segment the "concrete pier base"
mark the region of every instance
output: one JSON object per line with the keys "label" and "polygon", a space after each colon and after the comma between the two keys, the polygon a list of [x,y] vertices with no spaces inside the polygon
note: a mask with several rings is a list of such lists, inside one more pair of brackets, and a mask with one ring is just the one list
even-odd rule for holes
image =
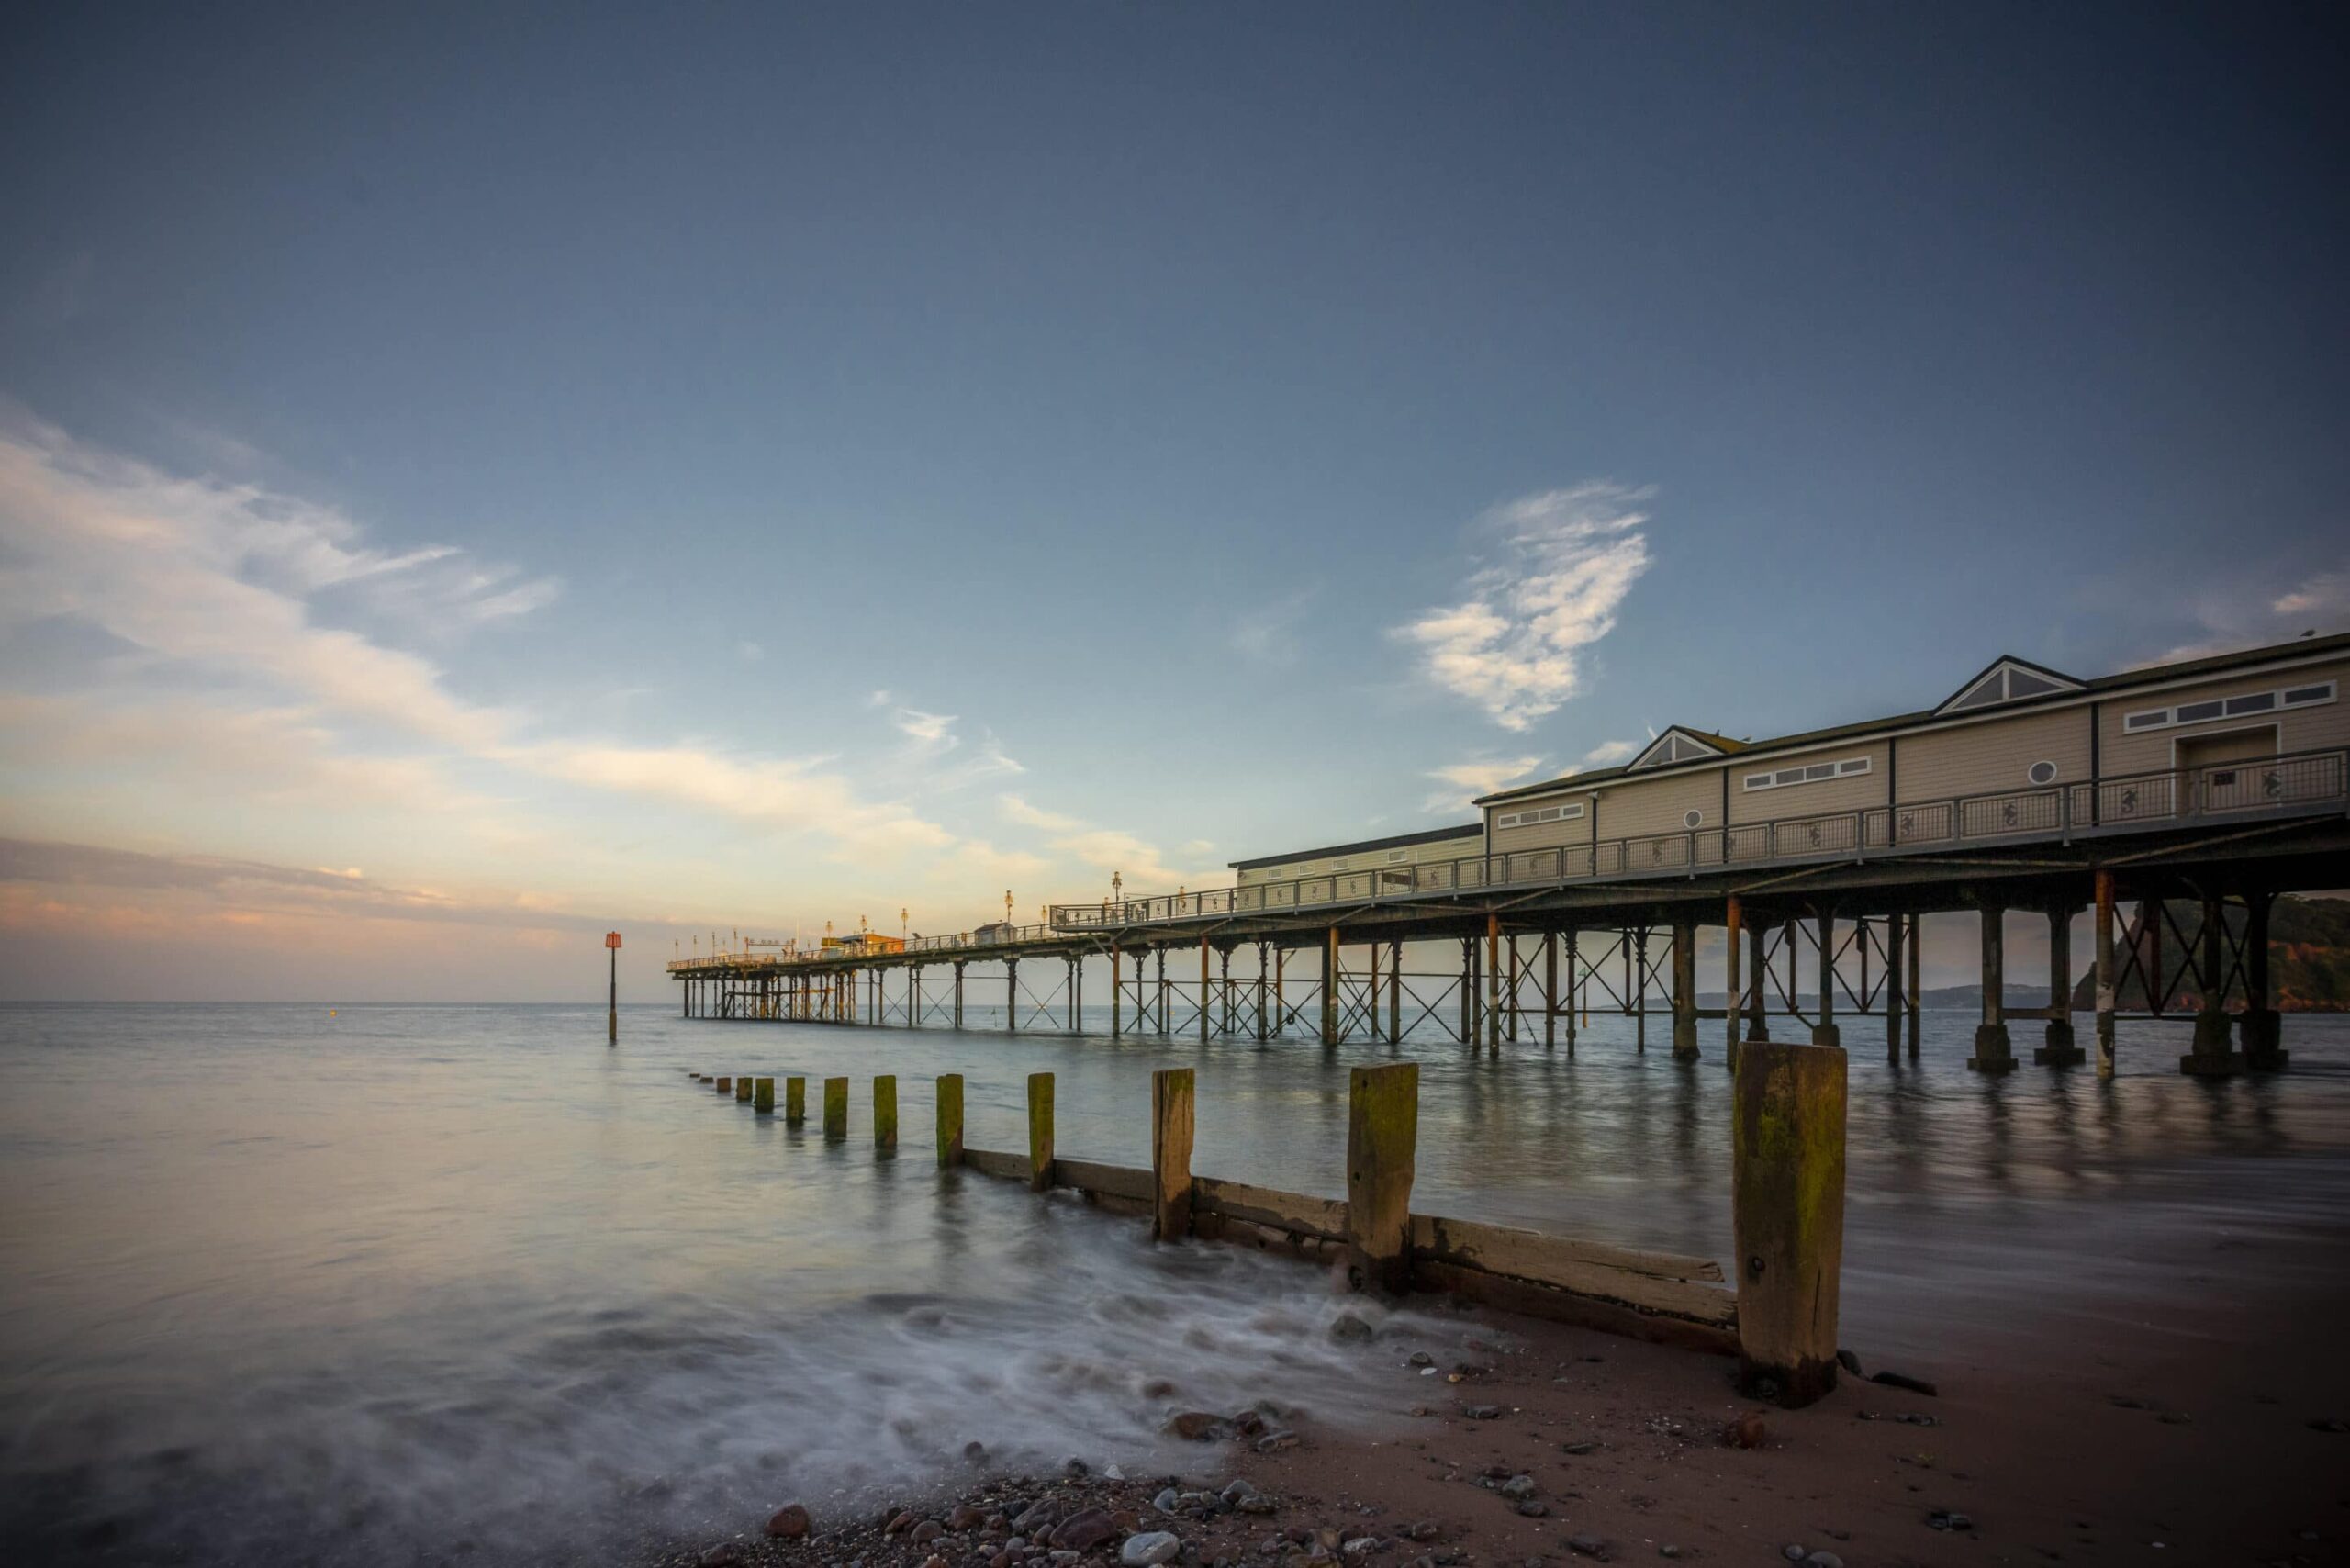
{"label": "concrete pier base", "polygon": [[2208,1008],[2196,1014],[2192,1049],[2180,1058],[2180,1071],[2186,1075],[2207,1078],[2230,1077],[2245,1070],[2246,1058],[2231,1047],[2231,1018],[2225,1012]]}
{"label": "concrete pier base", "polygon": [[2017,1064],[2012,1054],[2009,1032],[2006,1023],[1979,1025],[1975,1036],[1975,1054],[1969,1058],[1966,1065],[1972,1070],[1996,1075],[2012,1071]]}
{"label": "concrete pier base", "polygon": [[2238,1036],[2248,1069],[2252,1070],[2279,1070],[2288,1066],[2289,1053],[2281,1047],[2281,1022],[2279,1014],[2272,1009],[2254,1009],[2238,1016]]}
{"label": "concrete pier base", "polygon": [[2035,1050],[2033,1058],[2036,1065],[2064,1068],[2083,1065],[2087,1059],[2086,1053],[2076,1045],[2074,1025],[2067,1021],[2050,1021],[2046,1025],[2043,1046]]}
{"label": "concrete pier base", "polygon": [[1676,1016],[1673,1025],[1672,1058],[1675,1060],[1693,1061],[1699,1058],[1700,1053],[1697,1034],[1697,1020],[1693,1016],[1685,1018]]}
{"label": "concrete pier base", "polygon": [[1840,1026],[1832,1023],[1821,1023],[1812,1027],[1810,1043],[1814,1046],[1833,1048],[1841,1048]]}

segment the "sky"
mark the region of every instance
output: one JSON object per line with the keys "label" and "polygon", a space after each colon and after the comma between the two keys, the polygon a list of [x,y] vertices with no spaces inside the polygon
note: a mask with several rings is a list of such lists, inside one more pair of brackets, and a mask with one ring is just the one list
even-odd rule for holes
{"label": "sky", "polygon": [[2079,675],[2350,624],[2350,269],[2345,21],[2322,6],[1032,6],[39,8],[0,55],[0,998],[557,1000],[598,993],[605,929],[622,929],[629,995],[660,998],[660,964],[710,932],[953,931],[1055,900],[1225,884],[1231,859],[1463,821],[1479,791],[1617,760],[1672,722],[1755,737],[1930,705],[2002,651]]}

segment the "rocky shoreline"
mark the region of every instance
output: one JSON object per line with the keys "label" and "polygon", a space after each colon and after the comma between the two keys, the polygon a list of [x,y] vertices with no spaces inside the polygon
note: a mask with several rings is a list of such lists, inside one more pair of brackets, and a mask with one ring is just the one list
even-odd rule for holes
{"label": "rocky shoreline", "polygon": [[[2299,1409],[2294,1387],[2246,1388],[2243,1367],[2128,1366],[2109,1356],[2085,1379],[2019,1378],[1985,1364],[1934,1365],[1884,1383],[1854,1376],[1807,1410],[1761,1409],[1733,1395],[1727,1360],[1548,1324],[1464,1316],[1370,1327],[1342,1316],[1337,1337],[1359,1339],[1365,1386],[1393,1388],[1392,1422],[1374,1430],[1330,1430],[1270,1400],[1232,1412],[1181,1409],[1178,1389],[1147,1379],[1138,1392],[1167,1398],[1161,1462],[1144,1475],[1074,1459],[1054,1473],[1002,1473],[979,1443],[966,1450],[969,1480],[856,1504],[790,1503],[722,1537],[677,1541],[643,1568],[1572,1568],[1580,1562],[1681,1560],[1830,1568],[1875,1564],[2144,1562],[2239,1562],[2291,1566],[2343,1561],[2350,1540],[2349,1424]],[[2190,1484],[2221,1465],[2237,1481],[2221,1489]]]}

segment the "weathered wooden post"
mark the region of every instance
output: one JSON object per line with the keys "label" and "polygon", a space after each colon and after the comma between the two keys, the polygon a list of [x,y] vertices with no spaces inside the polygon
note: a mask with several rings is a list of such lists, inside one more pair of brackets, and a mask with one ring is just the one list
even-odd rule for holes
{"label": "weathered wooden post", "polygon": [[1837,959],[1833,903],[1823,902],[1818,908],[1816,935],[1818,957],[1818,996],[1812,1038],[1813,1045],[1841,1047],[1841,1030],[1834,1021]]}
{"label": "weathered wooden post", "polygon": [[897,1081],[894,1075],[877,1075],[873,1081],[874,1121],[874,1141],[877,1151],[894,1151],[897,1145],[898,1125]]}
{"label": "weathered wooden post", "polygon": [[805,1078],[800,1076],[788,1076],[785,1084],[785,1113],[787,1124],[796,1126],[803,1124],[805,1116]]}
{"label": "weathered wooden post", "polygon": [[1502,1037],[1500,985],[1501,980],[1500,932],[1498,915],[1489,912],[1486,923],[1486,971],[1484,977],[1484,1036],[1490,1052],[1497,1052]]}
{"label": "weathered wooden post", "polygon": [[1796,1408],[1814,1402],[1835,1387],[1845,1169],[1846,1058],[1841,1049],[1751,1039],[1743,1043],[1734,1088],[1733,1195],[1741,1391]]}
{"label": "weathered wooden post", "polygon": [[935,1088],[937,1161],[941,1168],[958,1166],[963,1162],[964,1135],[964,1080],[962,1074],[945,1074],[937,1077]]}
{"label": "weathered wooden post", "polygon": [[1152,1081],[1152,1165],[1154,1182],[1154,1236],[1158,1240],[1174,1240],[1191,1234],[1192,1189],[1191,1164],[1194,1130],[1194,1071],[1190,1068],[1154,1070]]}
{"label": "weathered wooden post", "polygon": [[1889,1064],[1898,1064],[1903,1009],[1903,936],[1907,916],[1896,913],[1887,916],[1886,925],[1886,967],[1883,1002],[1886,1028],[1887,1060]]}
{"label": "weathered wooden post", "polygon": [[1922,913],[1912,913],[1908,918],[1908,942],[1906,950],[1907,981],[1904,993],[1906,1054],[1911,1061],[1919,1057],[1921,994]]}
{"label": "weathered wooden post", "polygon": [[1410,1196],[1414,1178],[1416,1138],[1417,1064],[1407,1062],[1354,1069],[1350,1070],[1348,1169],[1348,1239],[1357,1285],[1393,1293],[1407,1289],[1410,1272]]}
{"label": "weathered wooden post", "polygon": [[1338,1043],[1339,1017],[1338,1004],[1340,934],[1338,926],[1333,925],[1327,929],[1323,958],[1322,980],[1321,1039],[1326,1047]]}
{"label": "weathered wooden post", "polygon": [[755,1080],[754,1110],[760,1114],[772,1114],[775,1108],[775,1080],[768,1076],[761,1076]]}
{"label": "weathered wooden post", "polygon": [[734,1097],[737,1102],[746,1103],[752,1101],[753,1093],[753,1079],[749,1076],[744,1075],[734,1078]]}
{"label": "weathered wooden post", "polygon": [[733,1079],[729,1077],[721,1077],[714,1080],[714,1092],[721,1094],[727,1094],[732,1092],[733,1087]]}
{"label": "weathered wooden post", "polygon": [[823,1136],[829,1140],[845,1139],[847,1133],[847,1102],[848,1080],[845,1077],[829,1077],[823,1081]]}
{"label": "weathered wooden post", "polygon": [[1027,1098],[1030,1166],[1029,1183],[1032,1191],[1044,1192],[1050,1186],[1054,1163],[1054,1075],[1049,1072],[1030,1073],[1027,1080]]}
{"label": "weathered wooden post", "polygon": [[1741,944],[1743,926],[1743,911],[1740,900],[1734,895],[1726,898],[1725,912],[1726,935],[1725,958],[1725,977],[1726,1054],[1733,1071],[1740,1036],[1740,1025],[1743,1007],[1743,986],[1741,977]]}

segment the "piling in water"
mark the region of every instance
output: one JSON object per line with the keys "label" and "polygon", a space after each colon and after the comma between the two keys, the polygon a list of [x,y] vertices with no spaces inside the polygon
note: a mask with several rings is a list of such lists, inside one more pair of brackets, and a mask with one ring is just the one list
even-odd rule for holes
{"label": "piling in water", "polygon": [[785,1116],[788,1125],[796,1126],[802,1124],[805,1118],[805,1078],[800,1076],[790,1076],[786,1079]]}
{"label": "piling in water", "polygon": [[1749,1039],[1742,1047],[1734,1089],[1732,1193],[1741,1390],[1794,1408],[1815,1402],[1835,1387],[1845,1170],[1846,1057],[1840,1048]]}
{"label": "piling in water", "polygon": [[734,1083],[735,1098],[738,1103],[748,1103],[752,1100],[753,1080],[749,1075],[735,1077]]}
{"label": "piling in water", "polygon": [[1417,1064],[1401,1063],[1351,1070],[1349,1081],[1347,1228],[1354,1271],[1364,1286],[1398,1294],[1408,1287],[1410,1271],[1410,1194],[1416,1170]]}
{"label": "piling in water", "polygon": [[964,1140],[964,1080],[962,1074],[945,1074],[937,1077],[935,1093],[937,1132],[937,1160],[941,1168],[958,1166],[963,1162]]}
{"label": "piling in water", "polygon": [[1192,1186],[1191,1161],[1194,1131],[1194,1071],[1190,1068],[1154,1070],[1152,1081],[1152,1154],[1154,1236],[1160,1240],[1173,1240],[1190,1235],[1192,1228]]}
{"label": "piling in water", "polygon": [[775,1081],[772,1077],[763,1076],[755,1080],[754,1107],[755,1112],[771,1114],[775,1108]]}
{"label": "piling in water", "polygon": [[874,1143],[877,1152],[896,1150],[898,1130],[897,1081],[895,1075],[879,1075],[873,1080]]}
{"label": "piling in water", "polygon": [[1029,1183],[1033,1191],[1044,1192],[1050,1186],[1054,1161],[1054,1074],[1047,1072],[1032,1073],[1027,1080],[1027,1095],[1029,1142]]}
{"label": "piling in water", "polygon": [[823,1082],[823,1136],[829,1139],[844,1139],[847,1134],[847,1105],[848,1080],[845,1077],[826,1078]]}

